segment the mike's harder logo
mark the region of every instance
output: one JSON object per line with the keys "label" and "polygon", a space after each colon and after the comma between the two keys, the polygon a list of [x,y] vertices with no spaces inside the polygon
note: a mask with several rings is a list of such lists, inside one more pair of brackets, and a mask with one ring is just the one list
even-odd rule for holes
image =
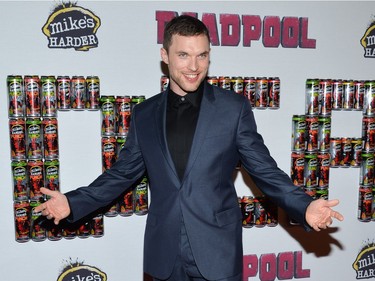
{"label": "mike's harder logo", "polygon": [[365,32],[365,33],[361,39],[361,44],[363,47],[365,52],[364,55],[365,58],[375,58],[375,22],[372,22],[370,26]]}
{"label": "mike's harder logo", "polygon": [[356,279],[364,279],[375,278],[375,245],[374,243],[370,243],[361,250],[352,266],[353,266],[354,271],[355,270],[357,274]]}
{"label": "mike's harder logo", "polygon": [[64,268],[62,272],[58,278],[57,281],[81,281],[85,280],[100,281],[107,281],[107,277],[106,273],[103,272],[97,268],[92,266],[83,264],[83,262],[74,262],[70,261],[68,265]]}
{"label": "mike's harder logo", "polygon": [[96,33],[101,23],[99,18],[94,13],[87,9],[81,7],[71,3],[69,5],[63,4],[56,8],[49,17],[42,29],[43,33],[48,37],[48,48],[60,48],[64,49],[73,48],[78,51],[87,51],[91,48],[98,47],[98,40]]}

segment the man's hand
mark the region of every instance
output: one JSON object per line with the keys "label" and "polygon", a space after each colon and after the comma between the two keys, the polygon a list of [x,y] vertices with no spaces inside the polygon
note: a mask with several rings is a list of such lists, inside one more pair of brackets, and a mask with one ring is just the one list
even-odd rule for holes
{"label": "man's hand", "polygon": [[320,231],[321,229],[325,229],[332,224],[332,218],[342,221],[344,218],[340,213],[331,209],[333,207],[339,204],[339,200],[329,200],[319,199],[309,203],[311,204],[307,207],[306,214],[306,220],[309,225],[316,231]]}
{"label": "man's hand", "polygon": [[70,209],[68,201],[65,195],[61,193],[58,191],[53,191],[46,188],[41,188],[40,191],[44,194],[50,197],[50,199],[35,208],[36,213],[37,212],[42,212],[42,215],[47,217],[47,219],[54,219],[54,223],[57,225],[60,221],[61,220],[67,217],[70,213]]}

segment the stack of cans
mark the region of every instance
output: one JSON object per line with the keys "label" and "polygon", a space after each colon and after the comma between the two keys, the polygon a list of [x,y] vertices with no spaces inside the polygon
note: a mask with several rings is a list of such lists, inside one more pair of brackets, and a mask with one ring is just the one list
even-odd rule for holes
{"label": "stack of cans", "polygon": [[265,196],[243,196],[242,198],[238,198],[239,206],[241,210],[242,214],[242,224],[243,228],[262,227],[266,226],[273,227],[278,225],[278,210],[277,206],[273,203]]}

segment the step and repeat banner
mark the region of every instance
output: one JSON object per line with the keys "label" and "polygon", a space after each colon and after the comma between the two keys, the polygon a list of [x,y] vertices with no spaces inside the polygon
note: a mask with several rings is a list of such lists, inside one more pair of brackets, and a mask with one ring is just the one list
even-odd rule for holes
{"label": "step and repeat banner", "polygon": [[127,281],[152,280],[143,270],[143,238],[150,193],[146,175],[133,188],[105,210],[74,225],[63,224],[59,227],[40,222],[40,215],[32,210],[44,200],[39,188],[44,187],[65,192],[87,185],[113,164],[126,138],[133,106],[158,93],[168,85],[168,77],[160,56],[164,25],[175,16],[189,14],[202,20],[209,28],[211,39],[211,58],[208,82],[247,96],[253,108],[259,131],[280,168],[290,175],[294,183],[315,198],[340,199],[337,209],[346,217],[343,222],[335,222],[329,229],[319,232],[306,232],[280,209],[270,204],[239,165],[233,175],[243,215],[244,280],[375,280],[374,154],[375,144],[375,2],[258,1],[0,1],[1,62],[0,75],[0,120],[1,150],[0,243],[2,251],[0,273],[9,280],[83,281],[96,280]]}

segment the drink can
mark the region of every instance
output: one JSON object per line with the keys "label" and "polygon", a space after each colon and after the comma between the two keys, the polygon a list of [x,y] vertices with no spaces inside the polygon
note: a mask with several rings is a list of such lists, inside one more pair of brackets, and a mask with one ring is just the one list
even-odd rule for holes
{"label": "drink can", "polygon": [[306,148],[306,142],[305,138],[306,134],[306,116],[304,115],[293,115],[292,120],[292,148],[291,146],[292,151],[304,151]]}
{"label": "drink can", "polygon": [[82,76],[73,76],[71,79],[71,108],[74,110],[84,110],[86,107],[87,96],[86,91],[86,79]]}
{"label": "drink can", "polygon": [[375,113],[375,80],[371,80],[369,81],[365,81],[364,86],[365,87],[364,94],[363,114],[363,115],[368,116],[373,116]]}
{"label": "drink can", "polygon": [[65,239],[69,240],[73,239],[77,237],[77,228],[72,225],[65,225],[62,230],[62,235]]}
{"label": "drink can", "polygon": [[210,76],[207,78],[207,82],[212,85],[215,86],[219,86],[219,81],[217,76]]}
{"label": "drink can", "polygon": [[243,84],[244,82],[242,77],[238,76],[236,77],[232,77],[231,82],[231,90],[238,94],[243,95]]}
{"label": "drink can", "polygon": [[60,184],[59,173],[60,175],[59,168],[59,160],[57,159],[46,159],[44,162],[44,167],[45,183],[45,187],[51,190],[56,191],[60,191]]}
{"label": "drink can", "polygon": [[85,221],[78,227],[77,232],[77,236],[80,238],[88,238],[91,234],[91,221]]}
{"label": "drink can", "polygon": [[57,115],[57,101],[56,84],[56,80],[54,76],[42,76],[41,79],[41,94],[42,112],[42,116],[45,117],[56,117]]}
{"label": "drink can", "polygon": [[329,186],[329,182],[330,162],[330,156],[329,152],[319,152],[318,155],[318,187],[320,188],[327,187]]}
{"label": "drink can", "polygon": [[354,94],[353,109],[356,110],[361,111],[363,110],[364,96],[365,89],[364,82],[363,80],[358,81],[357,79],[355,82],[354,80]]}
{"label": "drink can", "polygon": [[360,167],[360,165],[362,161],[361,154],[362,156],[362,139],[360,138],[353,138],[351,141],[351,155],[350,166],[353,167]]}
{"label": "drink can", "polygon": [[230,90],[231,88],[231,80],[229,76],[220,76],[219,79],[219,87],[226,90]]}
{"label": "drink can", "polygon": [[43,158],[43,146],[42,127],[42,123],[41,118],[27,118],[26,121],[26,154],[28,159],[39,159]]}
{"label": "drink can", "polygon": [[71,84],[70,77],[68,76],[58,76],[57,79],[57,88],[58,108],[60,110],[70,110],[71,108]]}
{"label": "drink can", "polygon": [[280,108],[280,81],[279,77],[273,77],[268,79],[268,107],[271,109],[276,109]]}
{"label": "drink can", "polygon": [[374,152],[375,150],[375,117],[367,116],[363,116],[362,121],[362,131],[363,151],[366,152]]}
{"label": "drink can", "polygon": [[108,217],[114,217],[118,215],[118,207],[119,209],[118,203],[116,203],[107,208],[106,209],[104,213],[105,216]]}
{"label": "drink can", "polygon": [[126,141],[126,137],[124,136],[117,136],[116,139],[116,157],[118,158],[122,149],[124,146]]}
{"label": "drink can", "polygon": [[131,100],[130,96],[117,96],[115,101],[116,105],[116,135],[125,136],[127,135],[130,126],[131,110]]}
{"label": "drink can", "polygon": [[316,199],[321,199],[328,200],[329,198],[329,188],[327,187],[321,187],[323,188],[318,187],[316,190]]}
{"label": "drink can", "polygon": [[317,153],[305,153],[305,157],[304,166],[305,164],[304,171],[304,186],[307,187],[316,187],[318,183],[318,162]]}
{"label": "drink can", "polygon": [[256,86],[256,81],[255,77],[245,77],[244,80],[244,94],[248,99],[250,103],[250,104],[253,108],[255,105]]}
{"label": "drink can", "polygon": [[132,96],[131,99],[131,113],[133,110],[134,106],[144,101],[145,100],[145,96],[141,95],[139,96]]}
{"label": "drink can", "polygon": [[372,153],[362,153],[362,162],[360,168],[360,177],[359,184],[363,186],[372,186],[374,183],[374,154]]}
{"label": "drink can", "polygon": [[24,87],[26,102],[26,115],[30,117],[40,117],[41,115],[40,89],[40,80],[38,76],[36,75],[32,75],[34,76],[25,76],[24,79]]}
{"label": "drink can", "polygon": [[44,187],[44,174],[43,163],[42,159],[32,159],[27,161],[27,174],[29,181],[29,195],[30,199],[39,199],[45,196],[41,193],[40,188]]}
{"label": "drink can", "polygon": [[318,117],[318,150],[321,151],[329,151],[330,147],[330,143],[331,125],[331,117],[321,116],[322,117]]}
{"label": "drink can", "polygon": [[26,135],[25,120],[22,118],[10,118],[9,121],[10,142],[11,148],[11,159],[14,160],[22,159],[26,159]]}
{"label": "drink can", "polygon": [[14,200],[14,208],[15,230],[15,240],[20,243],[29,241],[30,239],[30,204],[28,200]]}
{"label": "drink can", "polygon": [[346,80],[348,81],[343,81],[343,107],[341,107],[345,110],[351,110],[353,109],[354,99],[354,81],[352,80]]}
{"label": "drink can", "polygon": [[342,157],[341,142],[341,138],[331,138],[330,142],[331,142],[330,146],[330,150],[331,160],[330,167],[335,168],[340,166],[340,164]]}
{"label": "drink can", "polygon": [[55,159],[59,157],[58,133],[58,123],[57,118],[43,118],[42,122],[42,126],[44,154],[44,158],[47,159]]}
{"label": "drink can", "polygon": [[255,223],[255,227],[263,227],[266,225],[267,221],[267,215],[264,206],[264,196],[260,196],[262,197],[258,197],[254,198],[254,207]]}
{"label": "drink can", "polygon": [[372,218],[372,208],[373,200],[372,187],[366,186],[361,186],[359,187],[358,208],[358,220],[362,222],[370,222]]}
{"label": "drink can", "polygon": [[311,197],[311,198],[315,200],[317,195],[317,187],[304,187],[304,189],[305,193]]}
{"label": "drink can", "polygon": [[111,168],[116,161],[117,159],[116,151],[117,153],[116,144],[117,144],[116,139],[114,136],[103,136],[102,139],[102,172],[106,171],[106,170]]}
{"label": "drink can", "polygon": [[111,95],[109,96],[101,96],[100,100],[101,108],[101,116],[102,121],[101,132],[103,136],[114,136],[116,132],[115,123],[116,114],[115,109],[115,96]]}
{"label": "drink can", "polygon": [[32,199],[31,201],[30,199],[31,218],[30,222],[31,226],[31,231],[30,235],[32,240],[37,242],[45,240],[47,235],[46,234],[46,230],[41,224],[41,223],[40,219],[42,215],[42,211],[36,213],[35,208],[41,204],[41,200],[39,199]]}
{"label": "drink can", "polygon": [[128,189],[121,197],[118,203],[118,214],[121,216],[129,216],[133,215],[134,211],[133,205],[134,207],[133,200],[133,191],[132,189]]}
{"label": "drink can", "polygon": [[60,225],[55,225],[51,223],[47,229],[46,228],[47,235],[47,239],[51,241],[56,241],[61,240],[63,235],[63,231]]}
{"label": "drink can", "polygon": [[148,213],[148,179],[145,175],[139,183],[138,183],[134,189],[134,213],[137,215],[144,215]]}
{"label": "drink can", "polygon": [[268,105],[268,79],[265,77],[257,77],[256,79],[256,83],[255,102],[255,108],[260,109],[266,109]]}
{"label": "drink can", "polygon": [[254,226],[255,222],[255,212],[254,198],[251,196],[243,196],[241,200],[241,205],[240,203],[242,215],[242,226],[245,228],[250,228]]}
{"label": "drink can", "polygon": [[101,237],[104,235],[104,219],[103,214],[97,214],[91,221],[91,236],[96,238]]}
{"label": "drink can", "polygon": [[160,91],[162,92],[167,90],[169,83],[169,77],[165,75],[162,75],[160,81]]}
{"label": "drink can", "polygon": [[319,112],[319,94],[320,90],[319,83],[319,79],[307,79],[306,81],[305,94],[306,99],[305,102],[305,111],[306,115],[315,116],[317,116]]}
{"label": "drink can", "polygon": [[332,83],[332,110],[341,110],[343,105],[343,87],[342,80],[334,80]]}
{"label": "drink can", "polygon": [[332,85],[331,80],[327,79],[323,80],[320,80],[320,85],[319,104],[319,115],[324,116],[330,116],[332,111]]}
{"label": "drink can", "polygon": [[341,146],[342,156],[340,164],[340,167],[344,167],[345,168],[350,167],[350,162],[352,157],[351,154],[352,150],[351,141],[352,143],[352,138],[347,137],[343,137],[341,140]]}
{"label": "drink can", "polygon": [[23,87],[23,80],[22,76],[18,75],[9,75],[7,78],[8,100],[8,106],[9,104],[8,111],[9,117],[24,117],[25,115],[25,97]]}
{"label": "drink can", "polygon": [[27,200],[29,195],[28,194],[28,189],[27,168],[27,164],[26,160],[13,160],[11,163],[12,170],[13,186],[13,195],[14,193],[13,199],[16,200]]}
{"label": "drink can", "polygon": [[318,139],[319,125],[319,121],[317,116],[306,116],[306,151],[309,152],[316,152],[318,149]]}
{"label": "drink can", "polygon": [[99,110],[100,94],[100,80],[98,76],[90,76],[86,77],[86,108],[89,110]]}
{"label": "drink can", "polygon": [[293,151],[291,155],[291,177],[292,181],[295,186],[302,187],[304,184],[304,177],[305,159],[305,155],[304,151]]}

